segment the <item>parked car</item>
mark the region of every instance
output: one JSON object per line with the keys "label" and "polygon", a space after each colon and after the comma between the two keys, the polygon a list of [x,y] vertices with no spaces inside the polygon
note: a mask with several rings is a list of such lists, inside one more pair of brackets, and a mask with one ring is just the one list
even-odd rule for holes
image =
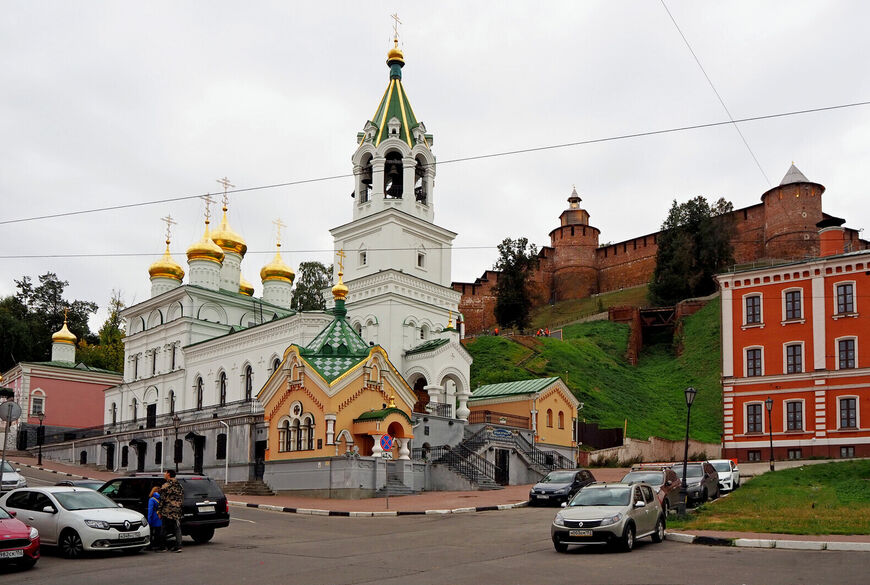
{"label": "parked car", "polygon": [[85,551],[114,550],[140,551],[149,543],[150,531],[146,518],[137,511],[124,509],[111,500],[93,490],[66,486],[19,488],[6,494],[0,500],[0,504],[26,524],[38,530],[41,543],[57,546],[64,557],[79,558]]}
{"label": "parked car", "polygon": [[[720,494],[719,481],[719,475],[709,462],[705,461],[703,462],[689,462],[686,466],[686,484],[687,498],[688,502],[702,503],[710,499],[718,498]],[[679,478],[683,478],[683,463],[678,463],[673,466],[673,470]]]}
{"label": "parked car", "polygon": [[664,539],[666,522],[664,514],[651,486],[643,483],[629,484],[593,484],[584,488],[555,516],[551,528],[551,536],[556,552],[566,552],[569,545],[594,544],[618,544],[624,551],[632,551],[637,539],[649,536],[656,544]]}
{"label": "parked car", "polygon": [[669,466],[643,466],[633,469],[621,479],[621,483],[645,483],[651,485],[655,491],[660,504],[666,517],[671,509],[678,503],[681,480]]}
{"label": "parked car", "polygon": [[740,484],[739,468],[733,460],[729,459],[718,459],[708,461],[718,473],[719,484],[721,490],[732,491],[738,488]]}
{"label": "parked car", "polygon": [[0,473],[0,491],[7,491],[27,486],[27,481],[25,477],[20,474],[20,468],[13,468],[9,461],[2,461],[2,473]]}
{"label": "parked car", "polygon": [[0,507],[0,566],[8,564],[16,564],[25,568],[30,568],[34,566],[40,557],[40,542],[39,533],[36,528],[28,526],[14,517],[14,513]]}
{"label": "parked car", "polygon": [[89,488],[89,489],[98,490],[105,482],[101,480],[81,479],[83,480],[63,480],[56,483],[55,485],[60,486],[65,486]]}
{"label": "parked car", "polygon": [[[182,509],[181,531],[183,535],[189,535],[196,543],[205,543],[213,538],[215,529],[228,526],[230,522],[229,509],[227,499],[220,487],[214,480],[206,476],[178,474],[177,478],[182,487],[184,494]],[[156,474],[142,474],[114,479],[102,485],[97,491],[128,508],[147,515],[147,504],[152,487],[161,487],[165,482],[164,476]]]}
{"label": "parked car", "polygon": [[529,494],[529,504],[533,506],[540,504],[553,504],[558,505],[569,500],[582,488],[595,482],[595,477],[587,470],[581,469],[573,470],[557,470],[549,472],[543,479],[532,487]]}

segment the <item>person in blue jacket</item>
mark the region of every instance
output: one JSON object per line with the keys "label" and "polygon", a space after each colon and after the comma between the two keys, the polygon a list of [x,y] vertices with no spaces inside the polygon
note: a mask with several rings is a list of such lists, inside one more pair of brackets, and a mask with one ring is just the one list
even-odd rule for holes
{"label": "person in blue jacket", "polygon": [[163,541],[162,521],[157,512],[160,500],[159,488],[155,486],[151,489],[147,511],[147,519],[150,527],[151,539],[147,550],[153,550],[158,551],[165,550],[165,544]]}

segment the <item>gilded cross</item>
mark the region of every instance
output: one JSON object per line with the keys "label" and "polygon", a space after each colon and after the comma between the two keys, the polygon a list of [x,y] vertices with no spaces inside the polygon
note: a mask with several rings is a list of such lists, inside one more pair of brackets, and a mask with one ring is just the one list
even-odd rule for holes
{"label": "gilded cross", "polygon": [[222,179],[218,179],[215,181],[223,186],[224,190],[222,201],[223,203],[223,207],[226,207],[228,203],[228,199],[227,190],[230,188],[234,188],[237,186],[230,182],[226,176]]}
{"label": "gilded cross", "polygon": [[391,15],[391,17],[394,21],[393,27],[394,35],[394,39],[398,41],[398,26],[403,23],[400,20],[397,13],[395,13]]}
{"label": "gilded cross", "polygon": [[281,232],[282,228],[286,227],[286,224],[279,218],[278,218],[272,222],[276,227],[276,234],[277,246],[280,247],[281,245]]}
{"label": "gilded cross", "polygon": [[199,197],[204,201],[205,205],[205,217],[207,223],[210,219],[210,206],[215,203],[210,193],[206,195]]}
{"label": "gilded cross", "polygon": [[335,255],[339,257],[339,272],[343,272],[343,262],[346,255],[343,249],[338,250]]}
{"label": "gilded cross", "polygon": [[165,230],[167,245],[171,238],[171,226],[178,223],[172,219],[171,214],[166,215],[168,216],[160,219],[166,223],[166,232]]}

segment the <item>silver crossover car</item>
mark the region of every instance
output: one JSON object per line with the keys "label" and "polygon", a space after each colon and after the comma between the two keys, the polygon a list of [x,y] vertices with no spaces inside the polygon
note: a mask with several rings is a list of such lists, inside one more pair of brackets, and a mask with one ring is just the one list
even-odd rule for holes
{"label": "silver crossover car", "polygon": [[555,551],[566,552],[570,544],[618,544],[625,552],[633,549],[636,539],[650,536],[653,542],[661,542],[665,535],[665,516],[652,487],[646,483],[620,484],[595,484],[585,487],[555,516],[551,528],[551,535]]}

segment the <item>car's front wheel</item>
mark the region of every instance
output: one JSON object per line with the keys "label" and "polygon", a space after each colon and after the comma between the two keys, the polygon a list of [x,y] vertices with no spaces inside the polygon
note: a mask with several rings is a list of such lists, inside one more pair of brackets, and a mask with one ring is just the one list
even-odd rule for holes
{"label": "car's front wheel", "polygon": [[563,553],[567,552],[568,548],[567,544],[562,542],[557,538],[553,538],[553,545],[556,552]]}
{"label": "car's front wheel", "polygon": [[621,547],[624,552],[630,552],[633,550],[635,542],[635,529],[633,524],[627,524],[624,530],[621,541]]}
{"label": "car's front wheel", "polygon": [[78,533],[72,529],[66,529],[61,535],[59,541],[59,548],[62,555],[68,559],[72,559],[81,557],[84,551],[83,543]]}
{"label": "car's front wheel", "polygon": [[663,517],[659,517],[656,524],[655,529],[651,537],[652,541],[655,543],[659,543],[663,541],[665,537],[665,521]]}
{"label": "car's front wheel", "polygon": [[214,534],[214,528],[206,528],[202,529],[199,529],[191,533],[191,537],[196,543],[201,544],[209,542],[213,538]]}

